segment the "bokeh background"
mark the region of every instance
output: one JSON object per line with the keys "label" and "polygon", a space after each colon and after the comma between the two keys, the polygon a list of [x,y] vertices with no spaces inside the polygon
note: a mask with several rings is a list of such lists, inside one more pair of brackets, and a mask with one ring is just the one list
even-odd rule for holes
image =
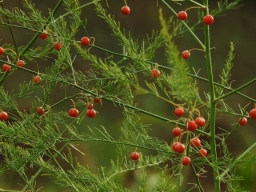
{"label": "bokeh background", "polygon": [[[235,45],[235,54],[234,67],[231,72],[232,74],[232,88],[235,88],[247,82],[255,77],[256,66],[255,57],[256,33],[256,1],[248,0],[244,0],[241,7],[236,10],[229,10],[215,18],[215,22],[211,27],[211,46],[217,48],[212,51],[212,57],[214,77],[215,81],[219,81],[219,75],[225,62],[231,40]],[[159,0],[158,8],[155,0],[127,0],[128,4],[131,9],[131,14],[127,16],[121,14],[120,9],[124,4],[124,0],[108,0],[109,4],[108,13],[115,15],[116,20],[120,21],[121,27],[131,32],[131,36],[140,41],[154,30],[159,30],[160,26],[158,18],[158,10],[162,6],[164,15],[167,18],[173,15]],[[83,9],[83,17],[87,19],[87,25],[86,30],[80,30],[77,35],[77,40],[85,35],[96,38],[96,45],[117,52],[122,52],[122,48],[105,23],[95,14],[93,6],[89,6]],[[78,146],[86,155],[75,154],[83,165],[88,165],[93,172],[97,172],[100,166],[110,167],[110,161],[116,159],[116,147],[113,145],[91,142]],[[100,112],[95,119],[85,122],[82,126],[78,128],[81,133],[88,133],[88,126],[97,126],[104,125],[107,130],[114,137],[118,137],[122,123],[121,113],[122,109],[110,103],[103,101],[103,105],[96,106],[96,110]],[[240,154],[247,148],[256,142],[256,121],[249,119],[247,127],[240,127],[228,138],[228,146],[231,152],[235,157]],[[168,118],[173,118],[173,106],[165,102],[158,100],[152,96],[139,96],[135,99],[138,106],[144,109],[158,114]],[[171,131],[174,125],[141,114],[143,119],[146,123],[151,124],[150,134],[160,139],[170,142],[172,141]],[[245,190],[256,191],[255,176],[256,178],[255,166],[246,163],[243,168],[237,170],[238,174],[242,175],[244,179],[239,182]],[[0,188],[18,190],[22,188],[23,181],[13,173],[9,173],[0,175]],[[205,59],[202,52],[193,52],[188,61],[189,65],[197,71],[200,69],[200,76],[207,78]],[[174,40],[179,50],[181,51],[199,46],[189,33],[186,33]],[[18,90],[18,83],[31,80],[31,76],[24,72],[20,71],[18,77],[10,76],[3,86],[7,89],[12,90]],[[216,130],[220,132],[219,127],[230,131],[234,125],[238,121],[238,117],[234,117],[227,115],[218,117]],[[26,30],[18,29],[14,29],[14,33],[18,46],[26,45],[35,33]],[[44,186],[40,191],[48,192],[60,191],[59,187],[48,179],[47,176],[40,176],[36,186]],[[133,191],[137,191],[136,176],[134,172],[129,172],[120,177],[122,183]],[[32,0],[46,18],[48,15],[48,8],[53,8],[58,1],[56,0],[46,0],[42,1]],[[226,98],[227,103],[231,105],[235,111],[239,112],[238,102],[242,107],[250,102],[236,95],[233,95]],[[8,28],[0,28],[0,34],[1,44],[6,43],[13,43]],[[83,71],[89,70],[90,65],[78,57],[74,63],[74,68]],[[177,12],[193,6],[190,2],[186,1],[179,5],[167,0],[167,1]],[[4,7],[10,9],[17,7],[21,8],[23,3],[19,0],[4,0]],[[211,173],[210,176],[201,178],[205,191],[211,192],[213,185],[211,178]],[[166,62],[163,49],[159,49],[152,61],[163,64]],[[241,90],[241,92],[255,99],[255,83]],[[189,10],[189,16],[188,25],[193,24],[197,18],[197,10]],[[202,98],[204,97],[203,92],[208,92],[208,87],[206,83],[198,81],[199,89]],[[29,110],[31,104],[28,98],[19,103],[21,110]],[[52,96],[52,102],[57,101],[64,97],[57,90],[55,95]],[[199,25],[196,32],[203,42],[203,25]],[[54,110],[69,110],[70,104],[65,103]],[[39,60],[37,64],[43,68],[52,63]],[[210,0],[210,9],[216,8],[217,4],[216,0]],[[105,58],[105,53],[97,50],[91,52]],[[188,187],[185,183],[179,190],[184,192]],[[143,154],[150,154],[155,155],[151,151],[141,150]],[[35,44],[44,46],[45,42],[38,40]],[[154,178],[154,170],[150,171],[149,179]],[[130,153],[134,149],[127,147],[127,158]],[[38,66],[30,64],[28,67],[36,70]],[[60,15],[65,11],[61,8],[56,15]],[[81,4],[91,2],[88,0],[81,0]],[[190,179],[184,182],[193,183],[194,179]],[[36,166],[31,170],[31,174],[37,170]],[[187,168],[184,174],[191,174]],[[106,9],[107,7],[104,0],[102,3]],[[253,104],[251,104],[248,110],[253,108]],[[251,154],[256,153],[254,149]]]}

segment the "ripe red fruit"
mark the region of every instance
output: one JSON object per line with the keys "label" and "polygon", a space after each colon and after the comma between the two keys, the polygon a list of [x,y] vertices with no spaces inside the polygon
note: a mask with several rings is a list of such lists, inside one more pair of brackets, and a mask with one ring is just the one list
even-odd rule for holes
{"label": "ripe red fruit", "polygon": [[3,55],[4,54],[4,50],[1,46],[0,48],[0,55]]}
{"label": "ripe red fruit", "polygon": [[25,63],[23,60],[18,60],[16,63],[16,65],[20,67],[24,67]]}
{"label": "ripe red fruit", "polygon": [[68,112],[69,116],[72,117],[78,117],[79,115],[79,111],[75,108],[71,108]]}
{"label": "ripe red fruit", "polygon": [[195,147],[200,147],[201,146],[201,142],[200,139],[199,139],[196,137],[195,137],[191,139],[190,142],[190,146]]}
{"label": "ripe red fruit", "polygon": [[252,119],[256,119],[256,109],[252,109],[249,113],[249,115]]}
{"label": "ripe red fruit", "polygon": [[100,103],[101,101],[101,99],[99,98],[94,98],[94,103]]}
{"label": "ripe red fruit", "polygon": [[172,145],[173,152],[174,151],[178,153],[183,153],[185,151],[185,147],[182,143],[178,142],[174,142]]}
{"label": "ripe red fruit", "polygon": [[181,161],[182,165],[186,166],[190,165],[191,161],[191,159],[187,156],[183,156],[185,157],[182,157]]}
{"label": "ripe red fruit", "polygon": [[89,102],[88,101],[86,105],[87,109],[93,109],[94,107],[95,106],[91,103]]}
{"label": "ripe red fruit", "polygon": [[196,121],[188,121],[187,124],[187,129],[190,131],[195,131],[197,128],[198,127],[196,123],[194,122]]}
{"label": "ripe red fruit", "polygon": [[0,120],[4,120],[3,121],[8,119],[8,114],[6,112],[2,111],[0,113]]}
{"label": "ripe red fruit", "polygon": [[90,44],[90,39],[87,37],[82,37],[80,41],[82,45],[87,46]]}
{"label": "ripe red fruit", "polygon": [[177,116],[179,116],[179,117],[184,115],[184,111],[183,108],[179,107],[174,110],[174,114]]}
{"label": "ripe red fruit", "polygon": [[6,72],[10,72],[11,70],[11,66],[7,64],[4,64],[2,68],[3,71]]}
{"label": "ripe red fruit", "polygon": [[37,110],[37,111],[39,115],[43,115],[44,113],[44,109],[42,107],[38,107]]}
{"label": "ripe red fruit", "polygon": [[247,123],[247,118],[243,117],[244,118],[240,118],[239,123],[241,126],[245,126]]}
{"label": "ripe red fruit", "polygon": [[180,11],[177,15],[180,20],[186,20],[187,19],[187,15],[186,11]]}
{"label": "ripe red fruit", "polygon": [[159,78],[161,76],[161,72],[155,68],[151,70],[151,74],[150,75],[154,78]]}
{"label": "ripe red fruit", "polygon": [[48,38],[48,34],[47,31],[44,30],[43,33],[42,32],[39,36],[40,39],[47,39]]}
{"label": "ripe red fruit", "polygon": [[199,150],[199,156],[204,157],[202,156],[206,157],[207,155],[207,150],[206,150],[202,148]]}
{"label": "ripe red fruit", "polygon": [[209,15],[206,15],[203,20],[204,24],[209,25],[211,25],[214,21],[214,20],[213,16]]}
{"label": "ripe red fruit", "polygon": [[190,56],[190,51],[186,50],[182,52],[182,58],[184,59],[188,59]]}
{"label": "ripe red fruit", "polygon": [[96,115],[96,111],[93,109],[87,109],[86,113],[87,117],[92,118],[94,118]]}
{"label": "ripe red fruit", "polygon": [[179,135],[183,132],[182,131],[179,127],[175,127],[172,131],[172,134],[175,136],[181,136]]}
{"label": "ripe red fruit", "polygon": [[137,152],[133,152],[130,154],[130,158],[133,160],[138,160],[140,158],[140,154]]}
{"label": "ripe red fruit", "polygon": [[195,123],[200,127],[203,127],[205,124],[206,123],[204,118],[202,117],[198,117],[195,119]]}
{"label": "ripe red fruit", "polygon": [[34,83],[36,84],[40,84],[42,80],[40,76],[39,77],[38,75],[34,77]]}
{"label": "ripe red fruit", "polygon": [[130,8],[127,6],[123,6],[121,9],[122,14],[125,15],[129,15],[130,13]]}
{"label": "ripe red fruit", "polygon": [[56,42],[54,45],[54,49],[59,50],[61,49],[62,45],[60,42]]}

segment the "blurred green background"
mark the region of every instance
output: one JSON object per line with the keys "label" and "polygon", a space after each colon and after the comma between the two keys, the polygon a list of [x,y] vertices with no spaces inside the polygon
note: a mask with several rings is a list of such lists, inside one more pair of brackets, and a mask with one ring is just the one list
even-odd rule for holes
{"label": "blurred green background", "polygon": [[[225,62],[231,40],[235,45],[235,54],[234,67],[232,70],[232,88],[235,88],[247,82],[255,77],[256,62],[254,58],[256,41],[256,1],[248,0],[244,0],[240,9],[227,11],[215,18],[215,22],[211,27],[211,46],[217,48],[212,51],[212,57],[214,76],[215,81],[219,81],[219,75]],[[160,1],[158,8],[155,0],[126,0],[131,10],[131,14],[127,16],[121,14],[120,9],[125,3],[121,0],[108,0],[109,4],[108,12],[115,16],[116,20],[120,21],[121,27],[131,32],[131,36],[140,41],[154,30],[159,30],[160,26],[158,18],[158,11],[161,6],[166,19],[173,15]],[[95,45],[117,52],[122,52],[122,48],[105,23],[95,14],[93,6],[89,6],[83,9],[83,17],[87,19],[87,26],[86,31],[80,30],[76,36],[78,41],[84,35],[96,38]],[[93,142],[95,143],[85,143],[78,148],[87,155],[73,154],[78,156],[79,161],[88,166],[92,171],[96,172],[100,166],[110,167],[110,161],[116,159],[116,146]],[[84,125],[78,128],[83,134],[88,132],[87,126],[97,126],[104,125],[107,130],[113,137],[117,138],[120,133],[120,127],[122,123],[121,113],[122,109],[110,103],[103,101],[102,106],[98,105],[95,108],[99,113],[95,119],[85,120]],[[249,119],[247,127],[240,127],[228,138],[228,145],[231,152],[235,157],[240,154],[256,141],[256,121]],[[136,102],[141,108],[158,114],[168,118],[173,119],[173,106],[165,102],[158,100],[151,96],[137,96]],[[150,134],[160,139],[170,142],[172,141],[171,129],[175,126],[141,114],[144,122],[151,124],[151,129]],[[249,165],[244,165],[244,168],[236,171],[245,178],[240,183],[245,190],[256,191],[256,185],[254,179],[256,175],[255,166]],[[205,59],[202,52],[192,52],[188,64],[197,71],[200,69],[199,75],[207,78]],[[14,173],[11,172],[0,176],[0,188],[17,190],[21,189],[20,184],[23,184],[21,178],[14,177]],[[18,90],[18,83],[31,80],[31,76],[25,72],[19,71],[19,78],[15,78],[13,73],[8,79],[3,86],[10,90]],[[183,36],[175,39],[178,48],[181,52],[184,50],[194,48],[199,46],[189,33],[185,33]],[[234,125],[238,121],[238,117],[226,116],[219,116],[216,129],[219,133],[219,127],[230,131]],[[35,33],[26,30],[14,29],[14,33],[18,46],[26,45]],[[37,182],[37,186],[44,186],[40,191],[60,191],[59,187],[48,179],[47,176],[40,176]],[[58,1],[56,0],[48,0],[40,1],[34,0],[36,7],[41,10],[44,16],[48,17],[48,8],[53,8]],[[124,185],[133,191],[137,191],[134,172],[129,172],[120,177]],[[236,95],[226,97],[226,102],[231,105],[235,111],[239,112],[238,103],[242,106],[246,105],[248,101]],[[209,169],[209,176],[201,178],[205,191],[209,192],[213,191],[213,184],[211,178],[211,173]],[[8,28],[1,29],[0,34],[1,44],[6,43],[13,43]],[[78,57],[74,64],[74,68],[78,70],[85,71],[89,69],[89,65]],[[178,12],[194,5],[189,2],[182,2],[182,5],[178,5],[170,1],[165,0]],[[166,62],[163,49],[159,49],[152,61],[163,65]],[[10,9],[17,7],[21,8],[21,1],[13,0],[4,0],[4,7]],[[255,99],[255,84],[252,85],[240,91]],[[196,21],[197,15],[197,10],[189,10],[188,26],[192,24]],[[204,98],[204,92],[208,92],[208,87],[206,83],[198,81],[199,89],[201,97]],[[20,106],[21,110],[29,110],[31,104],[29,98],[21,101]],[[56,94],[52,96],[52,104],[65,96],[56,91]],[[199,25],[196,33],[203,42],[203,25]],[[54,110],[69,110],[70,104],[65,103]],[[41,70],[52,62],[38,61],[37,65],[42,66]],[[97,50],[91,50],[91,52],[105,58],[105,53]],[[217,5],[217,1],[210,0],[210,9],[214,9]],[[36,70],[37,66],[29,63],[28,68]],[[46,43],[39,40],[35,44],[44,46]],[[149,155],[154,153],[147,151],[142,150],[141,153]],[[127,147],[127,158],[133,149]],[[184,185],[179,191],[186,191],[188,185]],[[60,15],[65,11],[61,8],[56,15]],[[193,178],[186,181],[187,183],[191,183],[195,182]],[[88,0],[81,0],[81,4],[91,2]],[[34,167],[31,173],[36,172],[38,168]],[[104,0],[102,3],[106,9],[107,7]],[[151,177],[155,171],[151,170]],[[252,103],[250,108],[253,108]]]}

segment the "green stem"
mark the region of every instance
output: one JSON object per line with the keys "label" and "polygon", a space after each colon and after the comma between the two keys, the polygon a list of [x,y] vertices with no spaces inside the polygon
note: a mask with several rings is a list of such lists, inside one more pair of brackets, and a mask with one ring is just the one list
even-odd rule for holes
{"label": "green stem", "polygon": [[[11,26],[9,26],[10,31],[13,41],[16,53],[18,56],[18,50],[14,36],[13,31]],[[9,19],[7,15],[5,17],[8,24],[10,25]],[[1,1],[1,6],[3,10],[4,8],[3,3]]]}
{"label": "green stem", "polygon": [[[197,36],[186,23],[187,22],[181,21],[182,23],[188,31],[194,38],[199,44],[202,48],[203,49],[205,50],[205,46],[204,45]],[[167,8],[171,10],[172,13],[176,16],[177,16],[177,13],[173,10],[175,9],[171,9],[173,8],[169,6],[165,1],[166,0],[161,0],[167,7]]]}
{"label": "green stem", "polygon": [[[34,36],[22,51],[19,56],[20,57],[22,57],[26,52],[32,45],[36,40],[38,37],[40,33],[41,32],[37,32]],[[58,9],[62,3],[63,1],[64,0],[59,0],[59,1],[53,10],[52,15],[49,16],[46,23],[45,24],[42,28],[41,31],[43,31],[48,24],[52,17]]]}
{"label": "green stem", "polygon": [[197,174],[195,168],[193,164],[189,165],[191,166],[196,179],[197,185],[199,189],[200,192],[204,192],[204,191],[201,185]]}
{"label": "green stem", "polygon": [[[216,192],[220,192],[220,182],[218,178],[219,172],[217,164],[218,164],[217,157],[216,143],[215,134],[216,136],[215,129],[216,109],[215,97],[214,86],[213,75],[211,58],[210,47],[210,32],[209,25],[205,25],[204,27],[205,41],[205,45],[206,49],[205,52],[206,56],[207,70],[209,82],[209,86],[210,106],[210,119],[209,117],[210,123],[210,145],[212,157],[212,164],[217,167],[215,168],[217,169],[212,168],[213,173],[214,187],[214,191]],[[208,0],[203,0],[205,6],[208,7]]]}
{"label": "green stem", "polygon": [[241,86],[236,89],[233,90],[228,93],[221,96],[215,99],[215,102],[228,96],[244,88],[248,86],[256,81],[256,78],[253,79],[245,84]]}

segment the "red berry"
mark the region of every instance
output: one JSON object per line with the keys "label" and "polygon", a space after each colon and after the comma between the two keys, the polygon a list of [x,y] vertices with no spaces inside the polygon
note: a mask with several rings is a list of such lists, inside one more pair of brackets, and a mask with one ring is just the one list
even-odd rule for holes
{"label": "red berry", "polygon": [[39,36],[40,39],[47,39],[48,38],[48,34],[47,31],[44,30],[43,33],[42,32]]}
{"label": "red berry", "polygon": [[82,45],[87,46],[90,44],[90,39],[87,37],[82,37],[80,41]]}
{"label": "red berry", "polygon": [[207,155],[207,150],[206,150],[202,148],[199,150],[199,156],[204,157],[202,156],[206,157]]}
{"label": "red berry", "polygon": [[184,115],[184,111],[183,108],[179,107],[174,110],[174,114],[179,117]]}
{"label": "red berry", "polygon": [[140,154],[137,152],[133,152],[130,154],[130,158],[133,160],[138,160],[140,158]]}
{"label": "red berry", "polygon": [[3,121],[8,119],[8,114],[6,112],[2,111],[0,113],[0,120],[4,120]]}
{"label": "red berry", "polygon": [[24,67],[25,63],[23,60],[18,60],[16,63],[16,65],[20,67]]}
{"label": "red berry", "polygon": [[178,142],[174,142],[172,145],[173,152],[174,151],[178,153],[183,153],[185,151],[185,147],[182,143]]}
{"label": "red berry", "polygon": [[3,55],[4,54],[4,50],[1,46],[0,48],[0,55]]}
{"label": "red berry", "polygon": [[249,113],[249,115],[252,119],[256,119],[256,109],[252,109]]}
{"label": "red berry", "polygon": [[91,103],[89,102],[88,101],[86,105],[87,109],[93,109],[94,107],[95,106]]}
{"label": "red berry", "polygon": [[38,107],[37,110],[37,111],[39,115],[43,115],[44,113],[44,109],[42,107]]}
{"label": "red berry", "polygon": [[125,15],[129,15],[130,13],[130,8],[127,6],[123,6],[121,9],[122,14]]}
{"label": "red berry", "polygon": [[96,111],[93,109],[87,109],[86,113],[87,117],[92,118],[94,118],[96,115]]}
{"label": "red berry", "polygon": [[159,78],[161,76],[161,72],[155,68],[151,70],[151,76],[154,78]]}
{"label": "red berry", "polygon": [[213,16],[209,15],[206,15],[203,20],[204,24],[209,25],[211,25],[214,21],[214,20]]}
{"label": "red berry", "polygon": [[182,52],[182,58],[184,59],[188,59],[190,56],[190,52],[187,50],[186,50]]}
{"label": "red berry", "polygon": [[243,117],[244,118],[240,118],[239,123],[241,126],[245,126],[247,123],[247,118]]}
{"label": "red berry", "polygon": [[180,11],[177,15],[180,20],[186,20],[187,19],[187,15],[186,11]]}
{"label": "red berry", "polygon": [[200,139],[199,139],[196,137],[195,137],[191,139],[190,142],[190,146],[195,147],[200,147],[201,146],[201,142]]}
{"label": "red berry", "polygon": [[101,99],[99,98],[94,98],[94,103],[100,103],[101,101]]}
{"label": "red berry", "polygon": [[200,127],[203,127],[205,124],[206,123],[204,118],[202,117],[198,117],[195,119],[195,123]]}
{"label": "red berry", "polygon": [[34,79],[34,83],[36,84],[40,84],[42,80],[40,76],[35,76]]}
{"label": "red berry", "polygon": [[69,116],[72,117],[78,117],[79,115],[79,111],[75,108],[71,108],[68,112]]}
{"label": "red berry", "polygon": [[183,156],[185,157],[182,157],[181,161],[182,165],[186,166],[190,165],[191,161],[191,159],[187,156]]}
{"label": "red berry", "polygon": [[61,49],[62,45],[60,42],[56,42],[54,45],[54,49],[59,50]]}
{"label": "red berry", "polygon": [[179,135],[183,132],[182,131],[179,127],[175,127],[172,131],[172,134],[175,136],[181,136]]}
{"label": "red berry", "polygon": [[196,123],[194,122],[196,121],[188,121],[187,124],[187,129],[190,131],[195,131],[197,128],[198,127]]}
{"label": "red berry", "polygon": [[4,64],[2,68],[3,71],[6,72],[10,72],[11,70],[11,66],[7,64]]}

